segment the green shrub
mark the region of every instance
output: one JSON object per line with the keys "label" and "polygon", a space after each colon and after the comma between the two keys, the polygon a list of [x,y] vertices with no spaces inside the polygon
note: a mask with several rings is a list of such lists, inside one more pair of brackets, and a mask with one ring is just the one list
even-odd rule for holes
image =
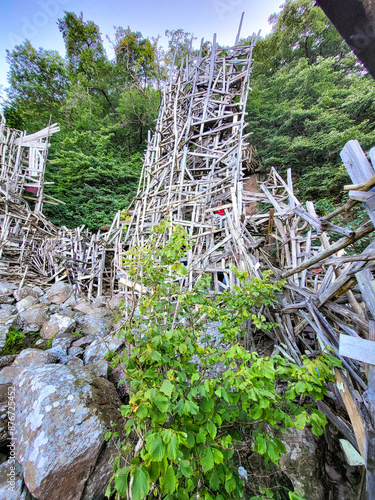
{"label": "green shrub", "polygon": [[[285,448],[281,440],[266,431],[266,425],[283,432],[292,427],[303,429],[308,423],[316,436],[322,433],[326,420],[305,397],[320,399],[325,395],[325,382],[332,380],[331,367],[339,363],[327,353],[312,361],[304,357],[302,366],[291,363],[279,356],[260,358],[256,352],[249,352],[237,344],[238,337],[244,334],[243,325],[246,319],[261,331],[274,328],[260,312],[261,305],[272,306],[276,301],[276,292],[281,291],[282,283],[272,283],[269,275],[249,281],[245,272],[235,271],[242,285],[229,292],[208,296],[210,277],[204,276],[191,291],[183,286],[187,269],[180,261],[189,244],[182,229],[175,227],[167,244],[159,246],[164,231],[168,229],[163,222],[145,247],[130,250],[125,261],[131,278],[143,287],[144,293],[124,309],[125,323],[122,331],[129,346],[121,360],[125,365],[126,383],[129,388],[129,403],[120,407],[125,420],[125,438],[119,448],[120,454],[114,461],[115,471],[107,491],[108,498],[116,491],[119,498],[138,500],[155,497],[170,500],[186,500],[197,498],[224,500],[242,498],[244,486],[233,457],[236,444],[241,440],[240,427],[245,430],[254,450],[267,462],[277,464]],[[205,324],[220,320],[221,339],[209,337]],[[119,431],[105,435],[107,439],[119,436]]]}

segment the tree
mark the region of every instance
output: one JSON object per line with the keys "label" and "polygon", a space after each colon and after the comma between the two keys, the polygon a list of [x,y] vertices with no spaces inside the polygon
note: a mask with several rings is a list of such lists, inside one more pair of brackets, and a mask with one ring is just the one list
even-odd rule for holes
{"label": "tree", "polygon": [[67,69],[65,61],[57,52],[41,49],[35,49],[27,39],[23,44],[17,46],[11,51],[7,51],[7,61],[10,66],[8,77],[10,86],[7,90],[8,96],[5,106],[5,115],[10,126],[23,128],[27,125],[30,132],[46,126],[51,115],[53,121],[60,121],[63,116],[62,106],[66,97],[69,86]]}
{"label": "tree", "polygon": [[257,149],[262,171],[266,172],[273,165],[282,173],[291,166],[298,193],[302,199],[337,198],[338,203],[342,185],[348,180],[347,174],[340,161],[339,152],[349,139],[358,139],[366,150],[372,147],[375,141],[375,108],[372,102],[375,96],[373,82],[345,47],[322,12],[307,0],[287,1],[280,15],[272,17],[273,31],[256,48],[252,86],[248,102],[248,120],[250,130],[254,132],[252,142]]}

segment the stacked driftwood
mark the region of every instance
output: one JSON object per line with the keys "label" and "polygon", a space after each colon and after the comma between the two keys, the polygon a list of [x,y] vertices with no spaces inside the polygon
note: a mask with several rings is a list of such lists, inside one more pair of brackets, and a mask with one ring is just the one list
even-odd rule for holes
{"label": "stacked driftwood", "polygon": [[180,68],[172,68],[169,80],[166,85],[154,136],[149,142],[138,191],[125,237],[124,248],[142,245],[149,234],[151,228],[163,219],[171,221],[171,232],[176,224],[185,228],[193,244],[186,257],[189,273],[185,284],[190,286],[207,270],[213,273],[214,289],[226,288],[236,281],[234,273],[229,269],[232,263],[245,270],[252,276],[258,276],[256,264],[248,250],[254,243],[245,226],[241,235],[240,215],[242,211],[243,175],[249,160],[248,134],[244,134],[245,122],[245,109],[248,95],[252,53],[256,37],[252,38],[248,45],[238,45],[224,50],[217,45],[216,34],[210,47],[202,42],[198,54],[189,53]]}
{"label": "stacked driftwood", "polygon": [[[361,242],[363,247],[374,229],[375,214],[374,169],[356,141],[349,141],[340,155],[353,181],[347,204],[327,216],[319,217],[312,202],[303,205],[294,192],[291,170],[284,180],[274,168],[258,189],[247,189],[245,179],[250,158],[244,120],[253,45],[237,46],[225,50],[217,48],[215,36],[209,53],[203,57],[203,44],[198,55],[189,54],[182,66],[172,71],[166,87],[155,134],[149,141],[145,162],[134,207],[130,213],[127,234],[118,254],[132,246],[142,246],[154,225],[165,219],[170,221],[171,231],[175,224],[185,227],[193,243],[192,250],[186,254],[184,261],[188,269],[185,285],[190,287],[205,273],[212,274],[212,290],[231,289],[237,280],[230,269],[231,264],[248,271],[250,277],[260,276],[263,271],[271,270],[275,279],[286,279],[285,291],[278,307],[261,311],[269,320],[280,324],[270,335],[274,352],[279,352],[292,361],[301,364],[303,355],[314,358],[329,346],[342,361],[344,371],[337,371],[337,383],[330,392],[331,399],[318,406],[344,438],[343,443],[349,463],[365,463],[368,474],[369,499],[372,494],[374,444],[373,393],[368,381],[373,377],[371,362],[375,365],[375,354],[364,359],[360,352],[372,349],[357,344],[373,338],[375,311],[375,288],[372,273],[375,256],[375,243],[371,243],[358,256],[353,249],[353,243]],[[353,230],[330,221],[340,214],[346,214],[350,221],[350,211],[356,203],[362,203],[371,219]],[[130,280],[118,259],[117,276],[122,276],[123,289],[137,293],[142,289]],[[249,331],[247,341],[249,346],[256,347],[259,332]],[[369,155],[373,162],[375,156],[372,150]],[[356,351],[350,347],[354,339]],[[361,456],[353,457],[357,449]],[[370,364],[364,369],[363,360]]]}
{"label": "stacked driftwood", "polygon": [[4,117],[0,113],[0,192],[6,196],[11,192],[19,195],[23,195],[24,199],[33,202],[35,211],[42,212],[43,203],[59,204],[59,201],[44,193],[44,187],[45,183],[44,178],[47,154],[49,146],[49,137],[60,130],[57,124],[52,124],[45,128],[33,134],[28,135],[24,132],[7,127]]}
{"label": "stacked driftwood", "polygon": [[16,282],[21,286],[25,284],[36,286],[50,284],[62,280],[66,280],[75,285],[76,291],[89,297],[102,295],[105,290],[112,290],[114,281],[114,260],[118,252],[118,243],[121,230],[119,214],[115,219],[109,231],[90,233],[82,227],[70,230],[64,227],[56,227],[42,213],[43,202],[55,204],[60,202],[44,193],[44,174],[50,136],[59,130],[55,124],[31,135],[6,127],[5,119],[1,116],[0,125],[0,159],[1,163],[0,182],[0,278]]}

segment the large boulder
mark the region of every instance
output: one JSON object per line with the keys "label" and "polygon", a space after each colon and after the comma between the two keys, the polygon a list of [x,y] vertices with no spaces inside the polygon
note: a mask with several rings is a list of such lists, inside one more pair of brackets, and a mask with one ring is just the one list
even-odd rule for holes
{"label": "large boulder", "polygon": [[12,366],[19,366],[23,368],[33,366],[40,366],[46,364],[56,363],[58,361],[58,357],[51,353],[50,352],[34,348],[23,349],[14,361]]}
{"label": "large boulder", "polygon": [[48,319],[48,314],[47,307],[40,304],[37,304],[19,313],[17,320],[17,326],[23,331],[27,333],[30,332],[39,332],[43,325]]}
{"label": "large boulder", "polygon": [[33,305],[38,303],[39,301],[37,298],[31,295],[29,295],[17,302],[16,306],[17,310],[19,313],[27,309]]}
{"label": "large boulder", "polygon": [[61,304],[67,300],[73,293],[73,289],[71,285],[61,282],[53,284],[47,294],[47,300],[54,304]]}
{"label": "large boulder", "polygon": [[9,282],[1,281],[0,282],[0,296],[9,296],[13,295],[14,290],[17,289],[17,285],[14,284]]}
{"label": "large boulder", "polygon": [[41,337],[45,339],[49,339],[54,337],[59,334],[67,334],[73,331],[76,325],[75,320],[68,316],[63,315],[59,314],[53,314],[48,321],[44,323],[40,332]]}
{"label": "large boulder", "polygon": [[94,499],[104,498],[104,493],[110,477],[113,471],[108,459],[112,450],[104,441],[103,434],[110,429],[113,422],[121,428],[120,402],[113,386],[107,379],[97,377],[88,370],[81,368],[72,369],[64,365],[47,365],[33,370],[24,370],[15,381],[15,388],[17,397],[15,427],[16,459],[22,466],[25,482],[32,495],[39,499],[58,500]]}

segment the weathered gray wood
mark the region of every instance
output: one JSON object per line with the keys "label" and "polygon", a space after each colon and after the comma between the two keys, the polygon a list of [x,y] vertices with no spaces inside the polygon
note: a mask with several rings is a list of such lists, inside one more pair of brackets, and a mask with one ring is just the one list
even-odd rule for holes
{"label": "weathered gray wood", "polygon": [[354,274],[356,278],[364,300],[371,313],[373,318],[375,319],[375,281],[373,278],[371,271],[367,268],[366,268]]}
{"label": "weathered gray wood", "polygon": [[362,362],[371,364],[375,366],[375,342],[368,340],[360,338],[353,337],[348,335],[340,334],[339,343],[339,354],[342,356],[357,360]]}

